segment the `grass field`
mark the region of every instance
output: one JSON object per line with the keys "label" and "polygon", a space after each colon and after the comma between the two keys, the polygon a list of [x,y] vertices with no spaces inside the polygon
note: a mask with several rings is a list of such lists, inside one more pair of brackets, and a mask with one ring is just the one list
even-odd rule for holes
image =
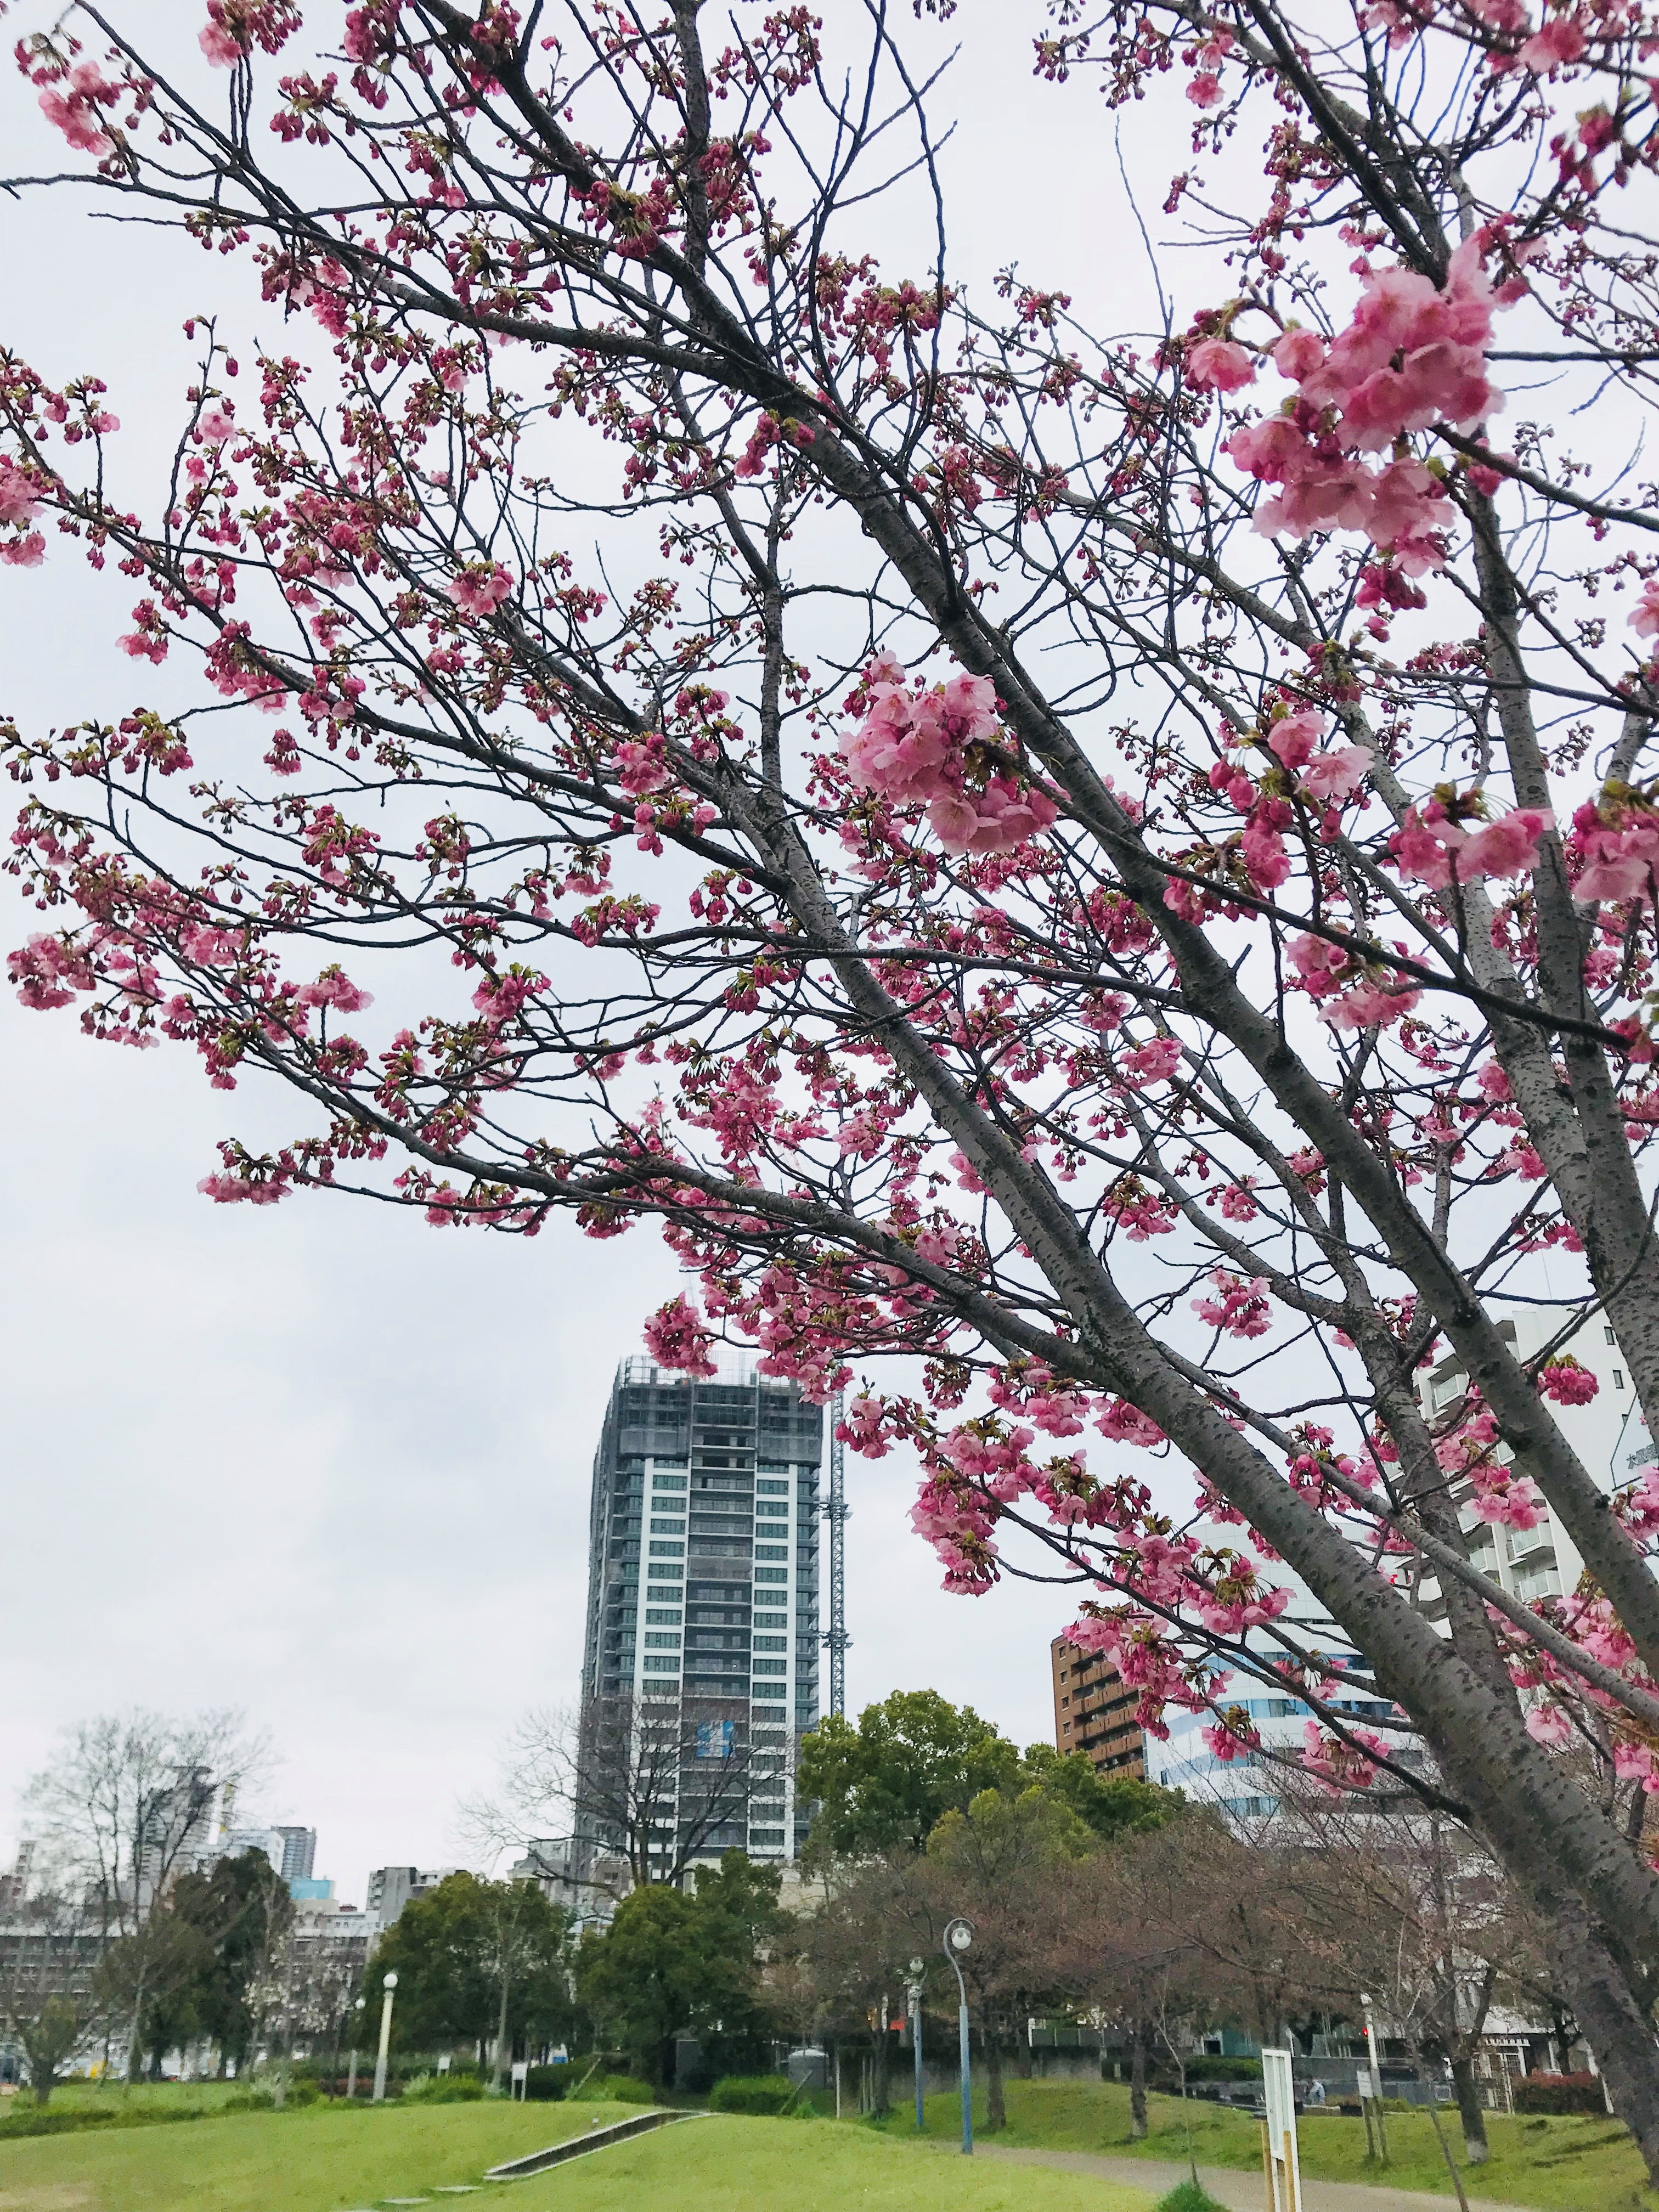
{"label": "grass field", "polygon": [[[1252,2170],[1260,2165],[1259,2123],[1201,2100],[1149,2097],[1150,2137],[1139,2146],[1130,2142],[1127,2088],[1091,2081],[1009,2081],[1006,2085],[1008,2130],[988,2141],[1020,2147],[1184,2160],[1188,2123],[1199,2165]],[[1464,2173],[1468,2193],[1548,2212],[1653,2212],[1659,2197],[1644,2191],[1642,2162],[1623,2127],[1607,2118],[1515,2119],[1488,2116],[1492,2154],[1484,2167]],[[1391,2162],[1387,2171],[1366,2163],[1364,2123],[1332,2113],[1304,2116],[1297,2135],[1304,2175],[1336,2180],[1382,2182],[1452,2198],[1450,2182],[1427,2114],[1389,2112],[1386,2121]],[[927,2136],[954,2139],[960,2132],[960,2101],[952,2094],[927,2099]],[[896,2106],[884,2130],[890,2137],[914,2132],[914,2107]],[[1442,2112],[1453,2154],[1462,2166],[1462,2134],[1455,2113]],[[975,2099],[975,2128],[983,2125],[983,2105]]]}
{"label": "grass field", "polygon": [[[185,2125],[33,2139],[0,2146],[0,2212],[343,2212],[480,2179],[485,2166],[621,2118],[617,2106],[485,2104],[239,2115]],[[512,2187],[513,2212],[1150,2212],[1151,2197],[1073,2174],[994,2166],[957,2167],[927,2148],[884,2137],[878,2130],[824,2123],[716,2118],[692,2119]]]}

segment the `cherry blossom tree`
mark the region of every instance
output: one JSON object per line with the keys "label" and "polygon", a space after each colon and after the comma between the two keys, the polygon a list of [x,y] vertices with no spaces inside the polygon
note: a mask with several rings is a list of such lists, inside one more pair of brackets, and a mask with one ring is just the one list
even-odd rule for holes
{"label": "cherry blossom tree", "polygon": [[[40,111],[40,173],[197,240],[216,280],[162,503],[139,514],[106,377],[53,386],[13,355],[0,376],[0,557],[88,557],[131,580],[131,712],[6,736],[22,809],[9,862],[41,925],[11,958],[21,996],[114,1043],[181,1042],[227,1093],[258,1072],[295,1091],[300,1128],[270,1152],[228,1138],[203,1189],[224,1204],[325,1187],[520,1236],[567,1210],[594,1237],[654,1218],[695,1281],[647,1330],[659,1360],[702,1373],[726,1334],[819,1395],[860,1377],[844,1431],[856,1450],[920,1456],[918,1524],[963,1593],[1038,1571],[1078,1586],[1078,1640],[1110,1650],[1157,1729],[1170,1702],[1208,1709],[1213,1750],[1250,1747],[1227,1675],[1290,1683],[1316,1716],[1310,1762],[1336,1789],[1394,1775],[1481,1836],[1556,1935],[1555,1972],[1657,2173],[1659,1886],[1630,1802],[1659,1785],[1659,1480],[1608,1493],[1552,1414],[1594,1382],[1562,1354],[1586,1316],[1606,1316],[1650,1424],[1659,1408],[1659,1265],[1651,1210],[1659,493],[1640,473],[1656,358],[1654,16],[1637,0],[1105,0],[1030,7],[1034,64],[1118,195],[1111,118],[1139,171],[1177,138],[1154,328],[1090,327],[1059,268],[977,273],[953,246],[942,161],[953,0],[826,10],[666,0],[368,0],[350,9],[206,0],[198,68],[164,69],[137,8],[22,25],[17,58]],[[1553,1515],[1587,1564],[1578,1589],[1528,1607],[1471,1567],[1457,1498],[1501,1526]],[[1333,1632],[1362,1655],[1391,1717],[1362,1733],[1327,1668]],[[1450,1352],[1468,1391],[1429,1419],[1414,1376]],[[1553,1334],[1523,1360],[1499,1323],[1506,1300],[1543,1310]],[[1592,1742],[1614,1787],[1586,1791],[1557,1743]],[[1021,144],[1009,186],[1041,204],[1045,149]],[[1390,1750],[1409,1728],[1434,1754],[1420,1775]]]}

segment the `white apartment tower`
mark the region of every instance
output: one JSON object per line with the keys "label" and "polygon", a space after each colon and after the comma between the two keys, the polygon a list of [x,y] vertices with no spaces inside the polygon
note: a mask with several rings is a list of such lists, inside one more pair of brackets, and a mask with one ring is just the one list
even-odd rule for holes
{"label": "white apartment tower", "polygon": [[[1636,1481],[1655,1458],[1655,1448],[1640,1415],[1613,1328],[1598,1316],[1584,1324],[1562,1349],[1596,1377],[1597,1395],[1581,1406],[1543,1401],[1589,1472],[1609,1492]],[[1547,1511],[1535,1527],[1527,1531],[1495,1527],[1477,1516],[1468,1485],[1455,1492],[1473,1563],[1524,1603],[1573,1590],[1583,1563],[1566,1531]],[[1498,1321],[1498,1328],[1520,1358],[1528,1360],[1552,1340],[1560,1323],[1554,1313],[1523,1309]],[[1431,1419],[1449,1409],[1467,1389],[1467,1375],[1456,1354],[1449,1353],[1419,1379],[1419,1396]],[[1445,1600],[1431,1577],[1421,1584],[1423,1611],[1438,1625],[1445,1617]],[[1512,1455],[1500,1445],[1496,1455],[1507,1464]]]}

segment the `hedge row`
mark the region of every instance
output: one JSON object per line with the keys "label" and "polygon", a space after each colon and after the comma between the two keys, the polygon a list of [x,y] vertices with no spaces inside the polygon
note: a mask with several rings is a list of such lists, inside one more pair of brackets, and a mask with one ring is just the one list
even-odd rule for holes
{"label": "hedge row", "polygon": [[1515,2112],[1531,2115],[1573,2115],[1605,2113],[1606,2103],[1601,2080],[1588,2073],[1561,2075],[1528,2075],[1514,2091]]}

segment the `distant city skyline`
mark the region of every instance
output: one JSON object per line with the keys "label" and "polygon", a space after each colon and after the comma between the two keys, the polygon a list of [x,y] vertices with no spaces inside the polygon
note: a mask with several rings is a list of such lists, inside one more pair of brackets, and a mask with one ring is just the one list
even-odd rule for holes
{"label": "distant city skyline", "polygon": [[[275,1771],[238,1808],[239,1823],[317,1828],[316,1873],[361,1906],[373,1868],[465,1860],[455,1802],[490,1785],[513,1709],[574,1701],[582,1665],[586,1521],[592,1452],[617,1360],[640,1350],[643,1319],[681,1280],[653,1231],[595,1243],[560,1223],[533,1241],[433,1231],[414,1218],[305,1196],[275,1209],[214,1208],[195,1193],[216,1136],[234,1125],[263,1140],[287,1129],[256,1085],[226,1101],[179,1054],[118,1054],[0,996],[0,1100],[15,1137],[0,1176],[0,1328],[5,1332],[9,1452],[35,1479],[12,1486],[0,1587],[9,1628],[8,1725],[0,1746],[0,1865],[30,1830],[17,1796],[65,1725],[134,1703],[175,1712],[234,1703],[274,1740]],[[1024,1743],[1052,1735],[1046,1644],[1076,1616],[1078,1593],[1014,1583],[980,1600],[945,1595],[936,1560],[908,1526],[917,1474],[899,1452],[878,1463],[849,1455],[848,1703],[853,1711],[897,1688],[935,1687]],[[64,1526],[74,1526],[74,1633],[64,1636]]]}

